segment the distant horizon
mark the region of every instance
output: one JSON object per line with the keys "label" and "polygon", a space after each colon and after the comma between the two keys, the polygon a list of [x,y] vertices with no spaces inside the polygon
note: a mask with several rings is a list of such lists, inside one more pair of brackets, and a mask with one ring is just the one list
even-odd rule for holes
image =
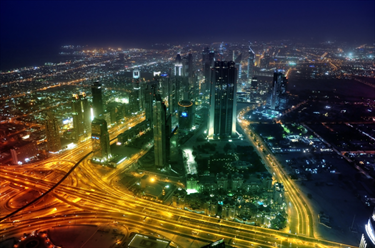
{"label": "distant horizon", "polygon": [[321,1],[275,1],[271,0],[261,1],[180,1],[176,2],[166,1],[151,2],[147,1],[74,1],[36,1],[2,0],[0,4],[0,54],[0,69],[2,70],[39,63],[42,58],[53,59],[55,49],[66,44],[84,44],[97,46],[126,44],[130,46],[144,47],[156,43],[200,42],[241,40],[245,42],[252,40],[299,39],[303,41],[345,40],[350,43],[354,42],[372,44],[375,40],[374,34],[375,30],[374,1],[367,0]]}
{"label": "distant horizon", "polygon": [[[182,45],[189,43],[188,41],[174,42],[161,42],[134,44],[125,45],[104,44],[98,45],[90,44],[67,44],[44,46],[35,47],[32,49],[28,48],[22,49],[18,49],[16,53],[13,53],[9,50],[4,50],[0,59],[0,71],[6,71],[26,67],[41,66],[49,62],[53,63],[64,62],[67,58],[71,59],[74,55],[63,56],[58,54],[61,50],[62,46],[71,45],[93,48],[107,48],[109,47],[127,49],[135,48],[144,49],[162,49],[159,47],[153,47],[156,43],[163,44],[171,44],[171,46]],[[365,44],[370,45],[374,45],[370,42],[366,43],[359,42],[339,41],[332,40],[332,42],[339,43],[346,43],[353,48],[357,46]],[[220,42],[237,43],[243,43],[244,45],[248,45],[249,40],[237,41],[233,41],[217,40],[219,41],[205,42],[200,43],[208,45]],[[301,42],[308,44],[318,44],[329,40],[310,40],[309,43],[306,41],[293,41],[290,39],[285,39],[293,43]],[[265,43],[284,40],[284,39],[277,40],[268,40],[270,41],[262,40],[250,40],[250,42]],[[200,42],[189,42],[194,44]]]}

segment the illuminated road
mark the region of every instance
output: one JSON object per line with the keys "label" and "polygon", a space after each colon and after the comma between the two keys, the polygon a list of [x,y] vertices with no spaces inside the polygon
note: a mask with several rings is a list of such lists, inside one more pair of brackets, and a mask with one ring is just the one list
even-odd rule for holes
{"label": "illuminated road", "polygon": [[[296,213],[296,214],[291,216],[294,218],[288,222],[294,224],[292,228],[297,234],[301,234],[306,235],[310,237],[314,237],[314,226],[311,211],[305,200],[303,195],[298,189],[294,182],[290,180],[287,174],[277,160],[272,154],[260,137],[251,131],[249,127],[250,122],[244,119],[243,118],[244,114],[250,110],[250,107],[241,111],[238,117],[240,125],[246,134],[248,138],[253,144],[257,151],[258,155],[262,158],[269,170],[269,171],[273,172],[279,182],[282,182],[288,197]],[[256,140],[257,144],[254,144],[254,140]],[[263,149],[266,152],[262,152]],[[251,133],[253,137],[250,136]]]}
{"label": "illuminated road", "polygon": [[[143,149],[105,175],[99,171],[98,166],[94,166],[89,159],[84,159],[68,177],[52,191],[48,194],[43,194],[53,187],[74,164],[92,150],[88,140],[69,151],[66,151],[50,160],[20,167],[14,167],[4,166],[0,167],[0,185],[4,191],[9,191],[0,197],[0,207],[6,211],[2,216],[17,209],[26,204],[16,199],[32,189],[43,197],[36,203],[5,219],[1,217],[0,237],[4,239],[22,233],[60,225],[85,224],[93,225],[107,223],[128,227],[139,232],[151,235],[161,235],[173,241],[173,247],[186,247],[186,243],[197,241],[209,242],[224,238],[225,243],[235,247],[331,247],[341,247],[343,245],[333,242],[318,240],[312,237],[291,234],[275,230],[251,226],[229,221],[219,219],[186,211],[136,197],[120,189],[113,179],[125,170],[132,163],[144,155],[147,149]],[[140,115],[111,130],[111,140],[128,127],[134,125],[143,120],[143,116]],[[303,219],[300,224],[301,233],[309,233],[309,226]],[[283,178],[283,171],[275,170],[279,177]],[[291,196],[291,201],[295,204],[299,201]],[[293,188],[284,180],[285,187]],[[299,215],[303,212],[305,208],[300,208]]]}

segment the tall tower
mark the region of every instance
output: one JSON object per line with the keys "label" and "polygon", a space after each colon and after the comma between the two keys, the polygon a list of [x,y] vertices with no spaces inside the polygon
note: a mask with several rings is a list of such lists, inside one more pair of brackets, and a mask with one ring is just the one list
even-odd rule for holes
{"label": "tall tower", "polygon": [[203,85],[201,85],[201,92],[206,92],[204,91],[209,90],[209,85],[211,81],[211,69],[213,66],[213,65],[215,58],[215,52],[213,51],[210,52],[208,47],[205,49],[202,54],[203,61],[203,71],[204,73],[205,81]]}
{"label": "tall tower", "polygon": [[187,71],[189,78],[192,78],[193,74],[193,57],[191,53],[189,53],[187,57],[187,61],[188,69]]}
{"label": "tall tower", "polygon": [[139,79],[140,77],[140,71],[138,69],[134,69],[136,70],[133,70],[133,79]]}
{"label": "tall tower", "polygon": [[84,134],[84,128],[83,119],[82,106],[80,96],[76,95],[78,94],[73,94],[72,101],[72,109],[73,121],[73,125],[75,133],[75,141],[79,141],[80,137]]}
{"label": "tall tower", "polygon": [[145,114],[146,120],[150,121],[151,126],[153,122],[153,101],[155,97],[156,86],[156,82],[151,82],[146,84],[145,83],[144,96],[144,102]]}
{"label": "tall tower", "polygon": [[247,70],[247,78],[249,83],[251,83],[251,80],[254,75],[253,71],[254,69],[254,64],[255,54],[253,50],[252,50],[250,46],[249,47],[249,54]]}
{"label": "tall tower", "polygon": [[235,62],[238,72],[238,79],[241,79],[242,69],[241,67],[242,53],[236,58]]}
{"label": "tall tower", "polygon": [[161,101],[160,96],[157,96],[156,102],[155,103],[153,107],[153,123],[154,141],[154,145],[155,163],[156,167],[162,167],[166,165],[166,157],[167,159],[166,152],[166,108],[163,102]]}
{"label": "tall tower", "polygon": [[131,109],[132,112],[137,112],[141,110],[143,110],[143,99],[141,86],[140,79],[140,71],[137,69],[133,71],[132,87],[132,91],[129,98],[129,105]]}
{"label": "tall tower", "polygon": [[91,134],[91,120],[90,105],[87,98],[85,93],[81,91],[80,96],[81,101],[82,117],[84,126],[84,130],[85,136],[89,137],[88,136],[90,132]]}
{"label": "tall tower", "polygon": [[283,74],[278,72],[275,72],[274,74],[272,86],[271,99],[270,108],[274,110],[278,108],[279,106],[279,99],[280,95],[281,87],[283,80]]}
{"label": "tall tower", "polygon": [[180,54],[177,54],[175,61],[174,74],[176,76],[182,76],[183,72],[182,67],[183,66],[182,63],[182,59]]}
{"label": "tall tower", "polygon": [[205,64],[207,60],[208,62],[208,57],[210,52],[208,47],[206,47],[202,52],[202,68],[204,71]]}
{"label": "tall tower", "polygon": [[375,207],[372,215],[365,226],[365,233],[363,234],[362,235],[360,243],[359,248],[375,248]]}
{"label": "tall tower", "polygon": [[50,111],[47,115],[45,126],[46,126],[47,146],[48,151],[53,152],[58,152],[61,148],[61,144],[59,132],[59,126],[57,120],[52,114]]}
{"label": "tall tower", "polygon": [[110,145],[109,134],[107,128],[107,122],[103,119],[95,118],[92,122],[92,132],[91,136],[92,140],[92,147],[93,155],[92,159],[97,162],[108,162],[111,157],[112,157],[110,151]]}
{"label": "tall tower", "polygon": [[210,86],[210,103],[208,127],[208,136],[212,138],[224,137],[236,136],[236,119],[237,105],[236,101],[237,83],[237,71],[234,61],[227,62],[225,61],[216,61],[212,70],[212,80]]}
{"label": "tall tower", "polygon": [[104,111],[103,109],[102,90],[102,86],[99,82],[95,82],[91,87],[92,88],[93,104],[93,108],[94,118],[103,118]]}

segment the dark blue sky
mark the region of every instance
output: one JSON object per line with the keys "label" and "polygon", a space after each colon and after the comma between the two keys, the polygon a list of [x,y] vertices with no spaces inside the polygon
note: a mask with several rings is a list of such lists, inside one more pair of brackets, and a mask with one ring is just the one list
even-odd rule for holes
{"label": "dark blue sky", "polygon": [[169,42],[200,41],[204,42],[246,40],[263,40],[291,38],[322,40],[334,39],[342,41],[370,43],[374,41],[375,26],[374,13],[374,1],[368,0],[339,1],[334,0],[318,1],[304,1],[300,0],[286,1],[177,1],[31,1],[0,0],[0,26],[1,30],[0,43],[0,69],[7,69],[18,63],[22,65],[36,56],[47,61],[50,56],[55,56],[57,47],[66,44],[75,44],[104,46],[113,45],[125,47],[131,46],[136,47],[148,46],[156,42]]}

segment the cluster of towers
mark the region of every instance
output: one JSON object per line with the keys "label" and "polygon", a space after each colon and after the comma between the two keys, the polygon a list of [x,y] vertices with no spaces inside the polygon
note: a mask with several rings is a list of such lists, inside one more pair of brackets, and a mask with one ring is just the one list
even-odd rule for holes
{"label": "cluster of towers", "polygon": [[[193,65],[193,57],[191,53],[185,56],[177,55],[173,66],[167,75],[154,75],[154,80],[150,82],[140,80],[140,71],[136,69],[133,72],[132,86],[130,99],[132,99],[127,106],[128,110],[132,109],[131,113],[141,111],[145,111],[146,120],[153,129],[154,133],[154,141],[155,161],[156,165],[161,167],[167,164],[170,158],[171,139],[178,127],[179,133],[185,134],[193,128],[195,115],[195,106],[198,98],[203,96],[208,104],[207,129],[208,138],[213,139],[233,138],[237,136],[236,128],[237,104],[236,98],[238,79],[240,74],[242,54],[235,58],[233,52],[233,61],[221,61],[212,49],[205,48],[202,53],[202,72],[203,80],[198,81]],[[74,130],[74,138],[76,143],[91,134],[93,150],[93,160],[100,162],[109,161],[111,157],[109,136],[107,128],[108,122],[104,109],[102,95],[102,86],[98,81],[91,86],[92,94],[92,109],[84,93],[72,95],[72,110]],[[280,96],[285,95],[287,81],[283,74],[276,72],[273,79],[270,105],[270,109],[278,109],[282,101]],[[56,140],[56,142],[49,142],[49,151],[55,151],[61,150],[61,144],[57,141],[58,133],[56,135],[56,120],[52,117],[47,117],[47,130],[48,140]],[[252,88],[256,88],[257,81],[254,77],[254,64],[255,54],[249,45],[249,53],[247,69],[247,79]]]}

